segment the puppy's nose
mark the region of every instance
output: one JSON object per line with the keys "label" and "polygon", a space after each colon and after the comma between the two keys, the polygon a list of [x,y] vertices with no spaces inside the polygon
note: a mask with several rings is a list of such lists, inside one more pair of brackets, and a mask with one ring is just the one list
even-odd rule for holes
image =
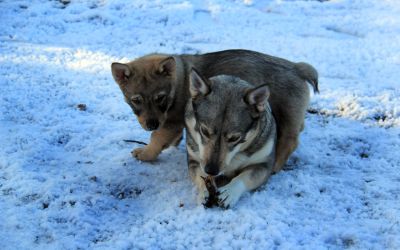
{"label": "puppy's nose", "polygon": [[217,165],[210,163],[208,164],[206,164],[204,171],[208,174],[214,176],[219,174],[219,170]]}
{"label": "puppy's nose", "polygon": [[155,130],[159,127],[159,123],[158,120],[152,119],[146,121],[146,125],[149,130]]}

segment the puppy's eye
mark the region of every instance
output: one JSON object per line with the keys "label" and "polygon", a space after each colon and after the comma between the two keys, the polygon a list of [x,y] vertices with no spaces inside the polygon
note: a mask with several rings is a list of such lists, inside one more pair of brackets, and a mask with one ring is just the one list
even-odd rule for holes
{"label": "puppy's eye", "polygon": [[231,134],[226,137],[227,142],[229,143],[233,143],[237,142],[241,139],[241,135],[238,133],[236,134]]}
{"label": "puppy's eye", "polygon": [[139,105],[142,104],[143,100],[143,98],[139,95],[134,95],[136,96],[132,96],[131,99],[131,103],[135,105]]}
{"label": "puppy's eye", "polygon": [[155,102],[161,104],[159,103],[163,103],[166,99],[167,95],[166,97],[166,94],[162,93],[159,94],[154,97]]}
{"label": "puppy's eye", "polygon": [[208,130],[205,126],[201,125],[200,126],[200,132],[204,137],[209,138],[210,136],[210,134]]}

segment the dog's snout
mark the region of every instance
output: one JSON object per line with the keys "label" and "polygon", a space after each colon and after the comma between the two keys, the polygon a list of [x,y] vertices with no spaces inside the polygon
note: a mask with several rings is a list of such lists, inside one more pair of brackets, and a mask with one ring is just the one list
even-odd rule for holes
{"label": "dog's snout", "polygon": [[219,174],[219,170],[217,165],[210,163],[212,164],[207,164],[205,167],[204,171],[208,174],[214,176]]}
{"label": "dog's snout", "polygon": [[154,119],[150,119],[146,121],[146,125],[149,130],[156,130],[159,126],[159,124],[158,120]]}

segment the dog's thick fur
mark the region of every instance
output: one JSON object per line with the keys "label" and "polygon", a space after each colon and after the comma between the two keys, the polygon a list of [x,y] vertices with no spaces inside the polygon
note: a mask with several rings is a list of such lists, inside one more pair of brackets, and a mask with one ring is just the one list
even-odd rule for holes
{"label": "dog's thick fur", "polygon": [[126,64],[112,63],[112,73],[114,78],[119,85],[125,97],[126,101],[132,108],[143,128],[147,130],[155,130],[152,134],[150,144],[142,148],[137,148],[132,153],[137,159],[145,161],[155,160],[163,149],[177,142],[181,137],[184,124],[184,107],[190,96],[189,89],[189,74],[191,68],[195,68],[207,79],[217,75],[232,75],[240,78],[257,86],[267,84],[271,93],[269,101],[278,126],[278,138],[274,171],[278,172],[298,145],[298,137],[304,126],[304,117],[309,101],[309,91],[307,82],[313,86],[314,91],[318,91],[318,73],[311,65],[304,63],[294,63],[287,60],[248,50],[227,50],[218,52],[199,55],[173,55],[153,54],[139,58]]}
{"label": "dog's thick fur", "polygon": [[[266,182],[272,171],[275,158],[276,130],[275,120],[268,102],[269,90],[266,84],[256,87],[236,77],[224,75],[216,76],[206,80],[193,70],[190,75],[190,84],[189,88],[191,96],[188,102],[185,113],[186,139],[188,158],[189,173],[199,192],[199,202],[204,204],[215,205],[225,208],[233,206],[239,199],[244,192],[253,190]],[[218,189],[216,199],[209,194],[205,182],[207,175],[216,176],[214,180],[222,178],[229,181],[221,186],[216,182]],[[211,203],[209,198],[217,200],[217,204]]]}

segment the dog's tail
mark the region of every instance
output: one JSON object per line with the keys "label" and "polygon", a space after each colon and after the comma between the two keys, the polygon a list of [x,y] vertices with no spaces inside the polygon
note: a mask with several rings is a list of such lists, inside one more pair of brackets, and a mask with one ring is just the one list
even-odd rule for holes
{"label": "dog's tail", "polygon": [[314,93],[319,93],[318,84],[318,73],[314,67],[309,64],[302,62],[298,62],[300,63],[296,63],[295,66],[296,70],[300,77],[309,83],[313,87]]}

